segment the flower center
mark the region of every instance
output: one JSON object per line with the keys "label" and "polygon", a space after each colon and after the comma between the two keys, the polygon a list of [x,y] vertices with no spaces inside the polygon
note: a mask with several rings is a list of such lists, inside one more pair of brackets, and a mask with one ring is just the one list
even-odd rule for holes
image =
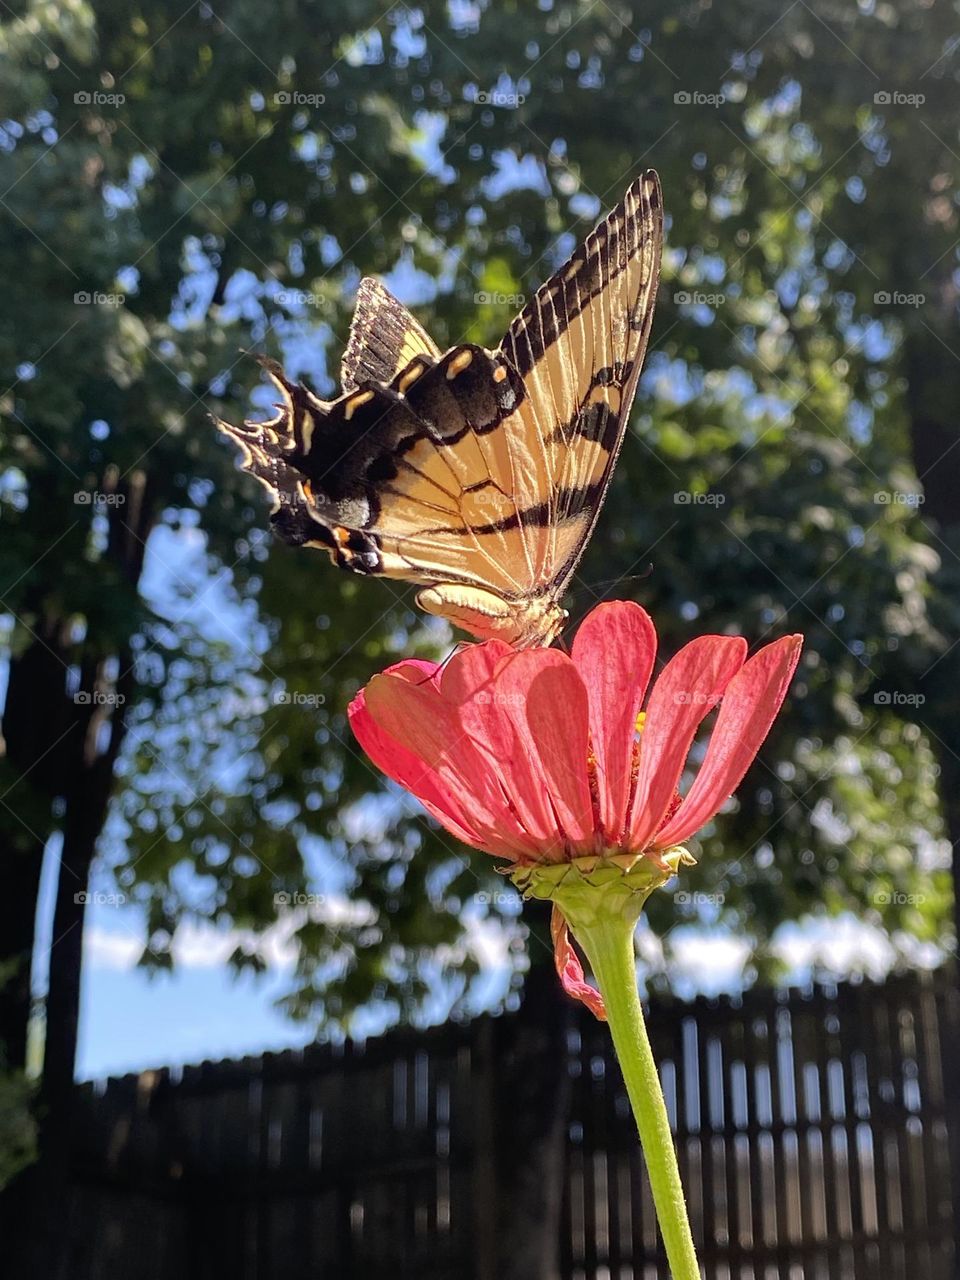
{"label": "flower center", "polygon": [[[623,848],[628,845],[627,834],[624,830],[613,832],[605,830],[601,820],[600,783],[596,756],[591,744],[588,748],[587,764],[588,780],[591,802],[592,814],[595,830],[602,833],[606,847]],[[638,778],[641,747],[641,737],[645,726],[646,712],[641,710],[636,717],[636,736],[632,744],[631,766],[627,808],[628,816],[631,810]],[[682,801],[680,792],[676,790],[660,826],[661,829],[674,816]]]}

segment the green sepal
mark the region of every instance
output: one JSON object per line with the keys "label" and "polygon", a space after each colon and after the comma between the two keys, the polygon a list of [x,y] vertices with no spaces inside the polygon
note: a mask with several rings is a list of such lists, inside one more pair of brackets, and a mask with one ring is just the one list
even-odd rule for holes
{"label": "green sepal", "polygon": [[508,873],[523,897],[552,902],[558,906],[576,935],[579,926],[588,928],[600,919],[618,915],[636,920],[650,894],[673,878],[681,866],[694,865],[696,860],[680,845],[660,853],[658,863],[642,854],[614,853],[587,856],[560,863],[545,863],[513,866]]}

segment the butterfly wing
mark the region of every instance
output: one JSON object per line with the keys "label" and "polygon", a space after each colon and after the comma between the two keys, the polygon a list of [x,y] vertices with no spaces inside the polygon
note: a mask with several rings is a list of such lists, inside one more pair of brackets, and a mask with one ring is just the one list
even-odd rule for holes
{"label": "butterfly wing", "polygon": [[459,346],[436,361],[422,355],[386,386],[372,383],[331,403],[319,400],[302,385],[289,382],[273,361],[264,364],[284,397],[276,417],[264,423],[217,424],[242,447],[244,467],[265,485],[275,499],[273,523],[286,542],[323,546],[341,567],[429,583],[456,583],[484,587],[508,599],[523,599],[533,582],[534,566],[524,562],[524,530],[514,493],[542,490],[548,481],[545,456],[503,436],[502,430],[524,393],[518,374],[502,359],[476,346]]}
{"label": "butterfly wing", "polygon": [[525,393],[518,410],[526,436],[540,435],[550,477],[550,495],[530,524],[530,551],[540,580],[554,583],[558,595],[571,576],[595,525],[623,439],[652,325],[662,249],[662,197],[657,173],[648,170],[631,185],[620,204],[597,226],[567,264],[542,286],[512,323],[499,350],[520,375]]}
{"label": "butterfly wing", "polygon": [[244,450],[244,465],[274,494],[274,528],[291,544],[323,547],[339,567],[429,584],[419,603],[481,637],[496,635],[517,644],[538,643],[554,635],[563,616],[557,601],[592,529],[620,446],[649,333],[656,287],[661,237],[659,186],[649,173],[632,186],[618,208],[591,234],[569,264],[544,285],[513,323],[497,353],[465,343],[440,356],[429,339],[382,286],[364,286],[343,367],[347,393],[334,402],[322,402],[301,386],[288,382],[276,365],[267,368],[284,396],[277,417],[265,423],[219,424]]}
{"label": "butterfly wing", "polygon": [[341,365],[341,381],[345,392],[350,392],[369,382],[388,384],[418,355],[425,355],[436,361],[441,353],[420,324],[402,304],[376,279],[367,276],[360,283],[348,341]]}

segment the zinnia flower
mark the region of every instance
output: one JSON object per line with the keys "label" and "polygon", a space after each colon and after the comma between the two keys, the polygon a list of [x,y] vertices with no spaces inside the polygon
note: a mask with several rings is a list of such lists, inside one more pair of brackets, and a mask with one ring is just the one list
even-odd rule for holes
{"label": "zinnia flower", "polygon": [[[615,858],[626,871],[640,859],[664,881],[675,871],[682,844],[713,818],[739,784],[772,725],[798,661],[802,636],[787,636],[765,646],[748,659],[744,638],[711,634],[690,641],[663,667],[641,712],[656,657],[657,636],[649,615],[637,604],[613,601],[596,607],[579,628],[570,656],[556,649],[513,650],[496,640],[461,648],[445,664],[406,660],[375,677],[350,705],[350,722],[361,745],[381,770],[414,794],[443,826],[462,841],[522,867]],[[586,985],[563,919],[555,912],[553,929],[558,970],[566,990],[601,1012],[596,993]],[[699,725],[711,710],[720,707],[703,761],[685,797],[677,789]]]}

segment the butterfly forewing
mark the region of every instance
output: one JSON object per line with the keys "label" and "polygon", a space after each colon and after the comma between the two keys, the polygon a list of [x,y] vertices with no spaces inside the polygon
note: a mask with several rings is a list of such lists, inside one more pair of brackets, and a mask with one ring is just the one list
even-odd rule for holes
{"label": "butterfly forewing", "polygon": [[541,519],[549,531],[540,572],[561,587],[571,574],[595,522],[622,443],[650,331],[659,275],[662,236],[662,206],[658,176],[649,171],[632,184],[620,205],[590,235],[568,264],[543,285],[510,327],[499,349],[521,374],[527,393],[520,410],[527,432],[536,431],[545,443],[551,480],[549,499]]}

